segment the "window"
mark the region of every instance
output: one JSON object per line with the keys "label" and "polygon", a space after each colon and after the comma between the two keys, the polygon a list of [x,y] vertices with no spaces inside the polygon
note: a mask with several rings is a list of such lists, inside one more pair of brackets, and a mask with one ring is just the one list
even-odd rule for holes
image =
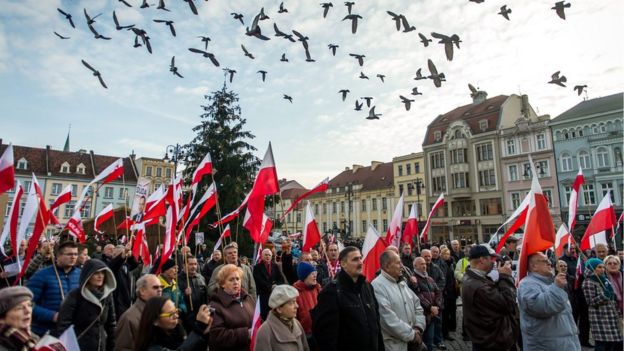
{"label": "window", "polygon": [[543,134],[539,134],[536,136],[537,146],[537,150],[542,150],[546,149],[546,141],[545,134],[541,133]]}
{"label": "window", "polygon": [[70,173],[70,165],[66,162],[65,162],[61,165],[61,169],[60,172],[63,173]]}
{"label": "window", "polygon": [[403,176],[403,167],[404,166],[400,165],[398,167],[398,176]]}
{"label": "window", "polygon": [[84,164],[80,163],[77,167],[76,169],[76,173],[79,174],[85,174],[86,166],[85,168]]}
{"label": "window", "polygon": [[515,140],[511,139],[508,139],[506,143],[507,145],[507,154],[509,155],[513,155],[516,153],[516,149]]}
{"label": "window", "polygon": [[[88,201],[82,209],[81,214],[82,218],[86,218],[91,217],[91,203],[89,202]],[[108,206],[108,205],[109,204],[105,205]]]}
{"label": "window", "polygon": [[388,226],[388,222],[387,219],[383,219],[382,224],[383,224],[383,228],[382,229],[384,232],[387,231]]}
{"label": "window", "polygon": [[601,147],[597,149],[596,154],[596,165],[598,168],[607,167],[610,165],[608,152],[606,148],[602,147]]}
{"label": "window", "polygon": [[481,120],[480,122],[479,120],[479,125],[480,131],[486,131],[488,127],[488,120]]}
{"label": "window", "polygon": [[460,131],[462,130],[456,129],[454,132],[454,137],[455,139],[459,139],[464,137],[464,134]]}
{"label": "window", "polygon": [[420,173],[420,166],[419,162],[416,162],[415,165],[415,173]]}
{"label": "window", "polygon": [[146,176],[152,176],[152,167],[150,166],[149,165],[146,169]]}
{"label": "window", "polygon": [[126,194],[127,188],[119,188],[119,192],[118,199],[121,200],[125,200],[126,196]]}
{"label": "window", "polygon": [[441,131],[435,131],[434,134],[434,138],[436,142],[442,141],[441,140]]}
{"label": "window", "polygon": [[71,187],[71,196],[73,197],[77,196],[78,185],[76,184],[72,184]]}
{"label": "window", "polygon": [[387,210],[387,198],[383,197],[382,198],[382,210]]}
{"label": "window", "polygon": [[582,188],[583,192],[583,197],[585,206],[586,205],[595,205],[596,203],[594,188],[593,184],[585,184]]}
{"label": "window", "polygon": [[[29,192],[32,182],[33,181],[24,181],[24,192],[27,194]],[[26,201],[22,202],[25,203],[25,202]]]}
{"label": "window", "polygon": [[509,180],[512,181],[517,181],[518,179],[518,174],[517,165],[510,165],[508,166],[509,176]]}
{"label": "window", "polygon": [[476,215],[474,201],[472,200],[458,200],[452,202],[452,206],[453,216],[463,217],[472,216]]}
{"label": "window", "polygon": [[491,198],[489,199],[481,199],[480,201],[480,205],[481,215],[498,215],[502,213],[502,203],[501,198]]}
{"label": "window", "polygon": [[345,203],[346,202],[342,201],[340,203],[340,212],[343,213],[345,212]]}
{"label": "window", "polygon": [[493,169],[491,169],[487,170],[479,171],[479,182],[480,186],[495,186],[496,184],[496,180],[495,173]]}
{"label": "window", "polygon": [[579,166],[583,169],[589,169],[591,166],[590,160],[590,156],[588,152],[586,151],[580,151],[578,155]]}
{"label": "window", "polygon": [[28,167],[28,162],[25,158],[21,158],[17,163],[17,167],[15,167],[19,170],[26,170]]}
{"label": "window", "polygon": [[325,214],[323,215],[327,214],[327,203],[323,203],[322,206],[322,214]]}
{"label": "window", "polygon": [[468,183],[468,173],[456,173],[452,174],[452,180],[453,188],[458,189],[463,188],[467,188],[469,184]]}
{"label": "window", "polygon": [[599,134],[599,129],[597,125],[592,125],[592,133],[595,134]]}
{"label": "window", "polygon": [[105,187],[104,192],[104,198],[107,199],[111,199],[113,198],[113,194],[114,188],[112,187]]}
{"label": "window", "polygon": [[406,164],[406,173],[407,175],[411,175],[411,164]]}
{"label": "window", "polygon": [[11,207],[13,202],[12,201],[8,201],[10,202],[7,202],[5,213],[5,217],[9,216],[10,214]]}
{"label": "window", "polygon": [[567,153],[563,153],[560,158],[561,162],[561,167],[562,171],[571,171],[572,169],[572,160],[571,156]]}
{"label": "window", "polygon": [[337,206],[336,202],[332,202],[332,213],[335,214],[337,213]]}
{"label": "window", "polygon": [[323,232],[327,232],[327,223],[325,222],[322,223]]}
{"label": "window", "polygon": [[601,123],[600,126],[600,131],[601,133],[605,133],[607,132],[606,125],[603,123]]}
{"label": "window", "polygon": [[319,208],[318,204],[315,204],[314,207],[314,214],[317,215],[319,214]]}
{"label": "window", "polygon": [[451,164],[465,163],[466,161],[467,150],[465,149],[458,149],[454,150],[451,150],[450,152]]}
{"label": "window", "polygon": [[162,168],[158,167],[156,169],[156,177],[162,177]]}
{"label": "window", "polygon": [[477,159],[478,161],[482,161],[493,160],[493,148],[491,143],[484,143],[476,146],[477,154]]}
{"label": "window", "polygon": [[378,221],[376,220],[371,221],[373,222],[373,227],[376,228],[374,229],[378,231],[379,230],[378,227]]}
{"label": "window", "polygon": [[64,218],[70,218],[72,215],[73,214],[76,201],[72,200],[65,205]]}
{"label": "window", "polygon": [[412,196],[413,194],[414,186],[413,188],[412,184],[408,184],[407,187],[408,192],[408,196]]}
{"label": "window", "polygon": [[444,168],[444,153],[442,152],[435,152],[430,155],[431,163],[431,168],[434,169],[440,168]]}
{"label": "window", "polygon": [[621,166],[622,164],[623,159],[622,158],[622,153],[621,148],[617,147],[615,147],[614,150],[614,155],[615,163],[617,166]]}
{"label": "window", "polygon": [[288,213],[287,218],[287,223],[291,223],[291,213]]}
{"label": "window", "polygon": [[171,174],[172,172],[171,168],[166,168],[165,171],[165,175],[167,178],[171,178]]}
{"label": "window", "polygon": [[62,191],[62,184],[60,183],[54,183],[52,184],[51,195],[59,195]]}
{"label": "window", "polygon": [[296,221],[297,223],[301,222],[301,212],[297,212],[296,215]]}
{"label": "window", "polygon": [[372,210],[375,211],[378,209],[377,206],[377,200],[378,199],[374,198],[370,201],[372,201]]}
{"label": "window", "polygon": [[570,202],[570,199],[572,188],[571,186],[565,186],[564,188],[566,203],[568,206]]}
{"label": "window", "polygon": [[536,162],[536,170],[538,174],[538,177],[545,177],[550,176],[550,174],[547,160],[542,160],[544,161],[540,161]]}
{"label": "window", "polygon": [[520,197],[520,193],[514,192],[515,193],[511,193],[511,200],[512,210],[513,210],[517,209],[520,205],[521,202]]}
{"label": "window", "polygon": [[403,184],[399,184],[399,195],[401,195],[403,193],[404,189],[404,188]]}
{"label": "window", "polygon": [[364,198],[362,201],[361,199],[361,211],[366,211],[367,209],[367,202]]}
{"label": "window", "polygon": [[614,195],[612,182],[604,182],[606,183],[601,183],[601,193],[603,198],[607,193],[608,192],[610,192],[611,202],[614,203],[615,203],[615,199]]}
{"label": "window", "polygon": [[367,226],[367,222],[366,220],[362,220],[362,224],[363,232],[366,232],[368,227]]}
{"label": "window", "polygon": [[446,181],[445,176],[440,176],[438,177],[433,177],[432,180],[432,188],[433,192],[439,192],[446,191]]}
{"label": "window", "polygon": [[552,195],[552,191],[550,190],[545,190],[544,188],[543,193],[543,194],[546,199],[548,203],[548,207],[551,208],[553,207]]}

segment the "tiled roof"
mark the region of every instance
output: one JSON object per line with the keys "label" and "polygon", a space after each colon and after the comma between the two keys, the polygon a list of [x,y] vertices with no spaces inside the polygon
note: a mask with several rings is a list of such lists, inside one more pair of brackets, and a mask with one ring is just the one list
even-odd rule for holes
{"label": "tiled roof", "polygon": [[[51,176],[60,176],[58,177],[68,176],[82,178],[86,180],[94,178],[94,174],[89,153],[82,152],[66,152],[58,150],[47,149],[49,171]],[[70,167],[69,173],[61,173],[61,165],[66,162],[69,163]],[[85,167],[85,173],[81,174],[77,173],[77,166],[82,163]]]}
{"label": "tiled roof", "polygon": [[[22,158],[26,159],[28,163],[27,169],[23,170],[15,168],[15,174],[30,175],[34,172],[38,176],[47,176],[46,155],[46,149],[28,147],[13,145],[14,160],[15,164]],[[5,151],[9,144],[3,144],[0,138],[0,156]]]}
{"label": "tiled roof", "polygon": [[338,187],[343,188],[349,183],[361,185],[361,191],[366,191],[390,188],[393,187],[393,165],[392,161],[387,163],[379,163],[373,170],[373,166],[362,167],[358,167],[355,172],[351,169],[342,172],[329,181],[329,188],[334,188]]}
{"label": "tiled roof", "polygon": [[[444,114],[440,115],[429,124],[423,145],[429,145],[435,143],[434,132],[440,131],[443,138],[448,127],[453,121],[464,120],[469,126],[473,135],[492,131],[497,129],[502,104],[507,100],[508,96],[504,95],[500,95],[495,97],[487,99],[477,104],[473,103],[458,107]],[[480,120],[488,120],[488,126],[486,130],[481,130],[479,124]]]}
{"label": "tiled roof", "polygon": [[564,112],[552,120],[551,123],[555,123],[580,117],[587,116],[610,111],[622,110],[624,103],[624,92],[611,95],[581,102],[570,109]]}

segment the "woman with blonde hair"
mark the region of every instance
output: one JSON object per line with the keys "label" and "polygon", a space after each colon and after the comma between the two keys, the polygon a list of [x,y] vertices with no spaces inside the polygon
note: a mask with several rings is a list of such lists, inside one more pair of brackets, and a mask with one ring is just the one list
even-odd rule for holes
{"label": "woman with blonde hair", "polygon": [[623,274],[621,270],[621,261],[617,256],[613,255],[609,255],[604,259],[604,263],[606,267],[606,274],[608,279],[613,287],[619,312],[621,318],[623,311],[624,307],[623,302]]}
{"label": "woman with blonde hair", "polygon": [[243,270],[233,264],[225,264],[218,272],[216,278],[218,286],[216,295],[211,298],[211,305],[215,310],[212,327],[210,332],[209,343],[211,351],[248,351],[250,347],[251,333],[251,329],[255,308],[255,298],[249,295],[242,287]]}
{"label": "woman with blonde hair", "polygon": [[622,337],[621,322],[617,308],[614,289],[611,283],[606,276],[604,262],[598,258],[589,258],[585,264],[585,274],[586,278],[583,282],[582,289],[588,305],[590,328],[596,346],[595,350],[601,350],[610,351],[621,350]]}

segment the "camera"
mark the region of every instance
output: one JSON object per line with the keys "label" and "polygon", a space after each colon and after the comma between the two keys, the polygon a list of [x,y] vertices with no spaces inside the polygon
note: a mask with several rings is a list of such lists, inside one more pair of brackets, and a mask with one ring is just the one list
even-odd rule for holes
{"label": "camera", "polygon": [[516,269],[516,265],[510,257],[506,255],[503,255],[495,260],[498,262],[496,263],[503,264],[508,261],[511,262],[511,268],[514,272]]}
{"label": "camera", "polygon": [[208,306],[208,312],[210,316],[211,314],[211,316],[215,313],[216,309],[214,307],[210,306]]}

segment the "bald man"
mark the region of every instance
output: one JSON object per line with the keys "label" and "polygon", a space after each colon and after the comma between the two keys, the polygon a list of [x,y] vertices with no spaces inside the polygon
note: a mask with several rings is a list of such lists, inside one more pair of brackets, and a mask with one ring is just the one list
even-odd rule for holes
{"label": "bald man", "polygon": [[267,248],[262,251],[262,259],[253,267],[253,275],[256,285],[256,287],[260,301],[261,318],[265,321],[270,309],[268,305],[268,300],[273,289],[276,285],[285,284],[285,279],[280,269],[277,264],[273,262],[273,255],[271,250]]}

